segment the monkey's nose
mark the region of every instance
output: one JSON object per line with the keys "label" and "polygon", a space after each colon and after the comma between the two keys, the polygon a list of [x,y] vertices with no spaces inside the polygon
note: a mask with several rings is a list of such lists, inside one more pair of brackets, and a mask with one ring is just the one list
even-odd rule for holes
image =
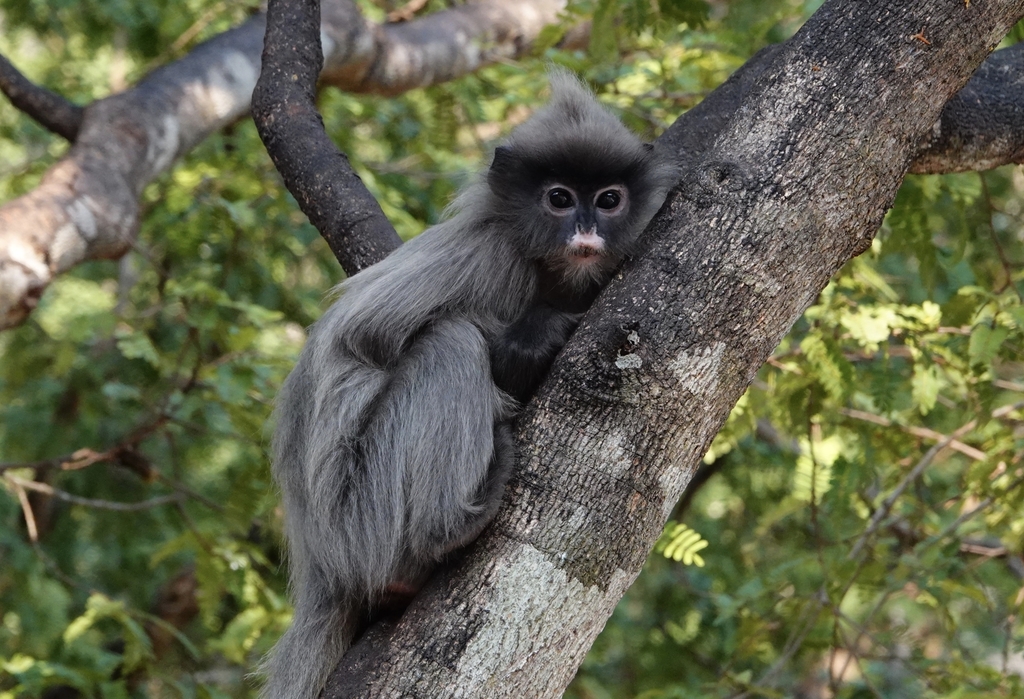
{"label": "monkey's nose", "polygon": [[603,238],[597,234],[597,226],[596,224],[585,230],[581,224],[576,224],[576,232],[568,244],[571,250],[591,252],[599,252],[603,250],[605,246],[605,242]]}

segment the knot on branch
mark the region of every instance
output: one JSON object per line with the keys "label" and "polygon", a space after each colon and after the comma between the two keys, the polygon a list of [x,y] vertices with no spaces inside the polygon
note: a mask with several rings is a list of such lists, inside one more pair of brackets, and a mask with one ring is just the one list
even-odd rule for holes
{"label": "knot on branch", "polygon": [[693,202],[700,208],[705,208],[749,187],[750,178],[745,169],[737,161],[715,160],[707,160],[685,173],[682,178],[679,189],[682,196]]}

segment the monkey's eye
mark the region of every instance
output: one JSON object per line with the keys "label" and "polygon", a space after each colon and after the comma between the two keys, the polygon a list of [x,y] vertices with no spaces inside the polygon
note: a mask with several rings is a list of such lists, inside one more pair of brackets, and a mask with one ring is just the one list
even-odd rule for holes
{"label": "monkey's eye", "polygon": [[620,193],[614,190],[606,190],[597,197],[595,204],[599,209],[610,210],[617,208],[620,204],[622,200]]}
{"label": "monkey's eye", "polygon": [[561,188],[553,188],[548,193],[548,201],[553,208],[558,209],[566,209],[570,208],[575,204],[571,193],[565,189]]}

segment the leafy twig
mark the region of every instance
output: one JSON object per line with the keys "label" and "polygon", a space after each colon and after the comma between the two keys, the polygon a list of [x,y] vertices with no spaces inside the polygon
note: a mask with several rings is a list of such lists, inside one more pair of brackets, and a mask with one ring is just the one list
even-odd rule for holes
{"label": "leafy twig", "polygon": [[850,560],[856,558],[860,553],[871,536],[878,530],[896,502],[910,484],[917,480],[930,465],[938,453],[944,448],[948,447],[954,440],[973,429],[976,425],[976,421],[972,420],[958,429],[952,434],[933,446],[901,481],[875,512],[870,521],[868,526],[855,543],[849,555]]}

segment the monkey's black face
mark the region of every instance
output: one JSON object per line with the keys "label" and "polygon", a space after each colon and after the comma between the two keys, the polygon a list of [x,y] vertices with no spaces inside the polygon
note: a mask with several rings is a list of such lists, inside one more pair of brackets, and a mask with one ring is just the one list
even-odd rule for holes
{"label": "monkey's black face", "polygon": [[644,204],[644,197],[634,194],[643,190],[647,150],[638,147],[626,157],[610,158],[598,148],[576,148],[571,152],[541,159],[522,155],[509,148],[497,148],[488,179],[493,195],[502,201],[502,217],[507,223],[507,229],[526,256],[539,261],[575,286],[603,280],[632,248],[637,236],[636,213]]}
{"label": "monkey's black face", "polygon": [[628,189],[622,184],[599,186],[588,185],[574,186],[558,181],[540,188],[540,208],[550,219],[550,231],[546,241],[550,246],[543,257],[572,276],[591,276],[591,272],[600,273],[608,263],[618,259],[618,233],[621,228],[621,220],[630,210]]}

